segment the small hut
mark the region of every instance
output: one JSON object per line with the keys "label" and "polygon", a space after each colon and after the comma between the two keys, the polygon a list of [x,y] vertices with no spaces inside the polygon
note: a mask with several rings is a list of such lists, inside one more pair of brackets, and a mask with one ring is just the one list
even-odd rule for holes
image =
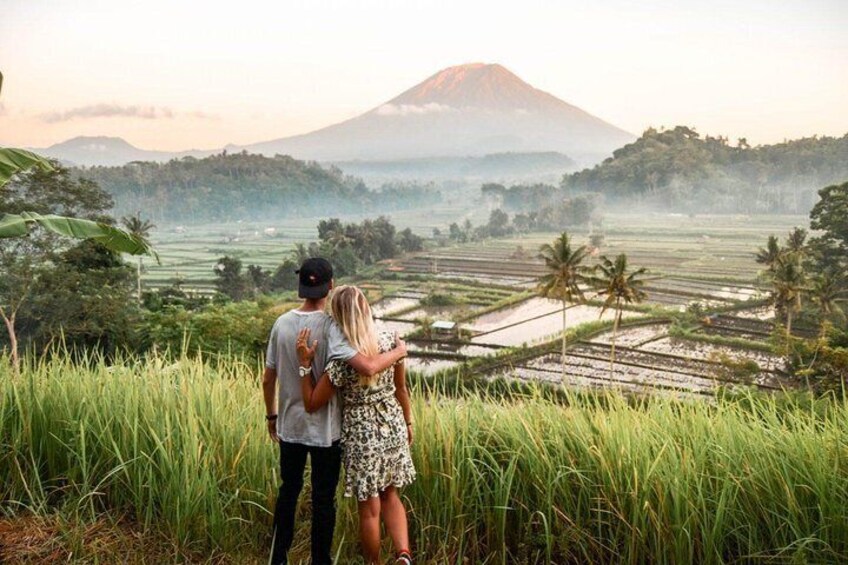
{"label": "small hut", "polygon": [[449,334],[454,334],[456,330],[456,323],[451,321],[443,320],[439,320],[432,323],[431,330],[435,333],[444,335]]}

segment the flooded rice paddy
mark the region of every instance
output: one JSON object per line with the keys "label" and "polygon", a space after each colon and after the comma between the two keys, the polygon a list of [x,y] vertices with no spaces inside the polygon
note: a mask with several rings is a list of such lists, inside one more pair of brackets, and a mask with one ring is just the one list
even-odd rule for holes
{"label": "flooded rice paddy", "polygon": [[[471,339],[472,343],[506,346],[516,346],[535,343],[560,333],[562,329],[562,306],[558,305],[552,312],[539,314],[538,311],[544,310],[542,301],[549,302],[544,299],[532,299],[535,303],[526,305],[527,311],[535,315],[528,317],[522,314],[525,302],[513,308],[514,311],[507,314],[499,325],[490,318],[488,324],[480,326],[471,324],[471,329],[476,330],[480,327],[491,328],[477,334]],[[601,315],[602,308],[589,305],[574,305],[568,307],[567,314],[569,327],[575,327],[588,322],[599,320],[612,320],[615,314],[613,310],[609,309]],[[639,316],[638,312],[624,311],[622,318],[627,319]]]}

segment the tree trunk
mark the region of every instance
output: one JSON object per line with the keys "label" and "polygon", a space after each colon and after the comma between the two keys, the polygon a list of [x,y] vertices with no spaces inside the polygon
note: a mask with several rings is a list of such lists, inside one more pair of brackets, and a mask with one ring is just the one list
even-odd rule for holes
{"label": "tree trunk", "polygon": [[566,376],[566,359],[567,337],[567,304],[565,300],[562,301],[563,307],[563,318],[562,341],[561,364],[561,379],[563,384],[565,384]]}
{"label": "tree trunk", "polygon": [[16,375],[19,374],[20,368],[20,363],[18,355],[18,345],[15,328],[15,320],[16,314],[12,313],[10,317],[2,316],[7,329],[10,341],[11,358],[12,360],[13,370]]}
{"label": "tree trunk", "polygon": [[615,351],[616,340],[619,323],[621,316],[621,310],[620,305],[617,301],[616,306],[616,313],[614,319],[613,331],[611,343],[610,360],[610,378],[612,379],[614,373]]}
{"label": "tree trunk", "polygon": [[139,305],[141,305],[142,299],[141,281],[142,269],[142,259],[143,258],[139,257],[137,267],[137,300]]}
{"label": "tree trunk", "polygon": [[787,310],[786,336],[786,355],[788,356],[790,353],[791,336],[792,314],[792,307],[790,306]]}

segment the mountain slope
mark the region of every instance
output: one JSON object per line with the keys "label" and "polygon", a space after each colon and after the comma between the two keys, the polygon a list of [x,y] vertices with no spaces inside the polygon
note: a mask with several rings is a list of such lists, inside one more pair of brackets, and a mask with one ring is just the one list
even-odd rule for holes
{"label": "mountain slope", "polygon": [[547,93],[534,88],[500,65],[475,63],[445,69],[382,105],[353,119],[306,134],[245,146],[246,150],[269,154],[280,153],[302,158],[321,160],[384,160],[444,156],[478,156],[493,153],[558,151],[582,161],[595,161],[608,155],[616,148],[635,140],[634,136]]}
{"label": "mountain slope", "polygon": [[167,161],[173,158],[188,156],[201,157],[213,154],[214,151],[193,150],[180,152],[172,152],[148,150],[137,148],[121,138],[102,136],[79,136],[43,149],[32,149],[40,154],[57,159],[67,164],[81,166],[119,166],[134,161]]}

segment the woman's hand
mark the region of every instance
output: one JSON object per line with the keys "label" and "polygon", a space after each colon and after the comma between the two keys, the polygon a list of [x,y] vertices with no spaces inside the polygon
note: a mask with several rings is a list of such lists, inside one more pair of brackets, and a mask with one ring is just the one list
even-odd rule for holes
{"label": "woman's hand", "polygon": [[408,444],[411,446],[413,442],[413,427],[411,423],[407,425]]}
{"label": "woman's hand", "polygon": [[301,366],[306,367],[311,366],[313,360],[316,352],[318,342],[316,340],[312,341],[312,346],[309,348],[309,340],[311,333],[311,329],[305,328],[299,332],[296,343],[296,348],[299,361]]}
{"label": "woman's hand", "polygon": [[408,354],[406,344],[404,340],[400,337],[398,333],[395,333],[394,338],[395,336],[395,349],[397,349],[400,354],[400,359],[405,358]]}

